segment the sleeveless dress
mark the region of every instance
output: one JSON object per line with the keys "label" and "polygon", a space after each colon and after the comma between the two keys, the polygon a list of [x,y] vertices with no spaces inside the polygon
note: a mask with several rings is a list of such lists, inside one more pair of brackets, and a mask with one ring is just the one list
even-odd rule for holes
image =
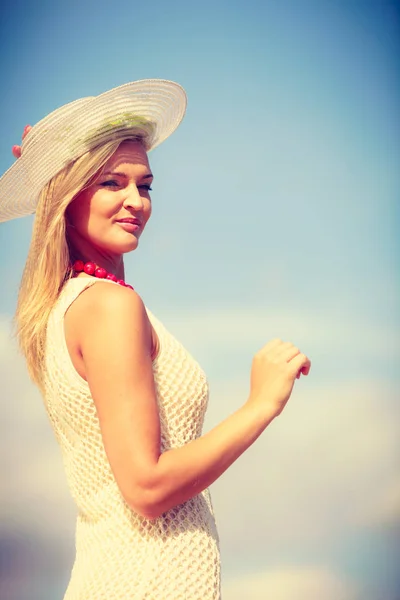
{"label": "sleeveless dress", "polygon": [[[219,544],[210,496],[208,489],[166,512],[155,520],[148,520],[135,513],[126,503],[115,481],[104,447],[95,406],[87,383],[74,368],[66,344],[64,332],[64,315],[74,300],[90,285],[117,285],[113,282],[96,279],[77,278],[67,281],[48,319],[45,355],[45,379],[44,400],[46,409],[61,450],[68,484],[78,510],[75,535],[76,556],[64,600],[220,600],[220,567]],[[146,308],[150,321],[158,336],[160,344],[159,353],[153,364],[161,429],[161,452],[181,446],[200,436],[208,400],[208,385],[204,372],[186,350]]]}

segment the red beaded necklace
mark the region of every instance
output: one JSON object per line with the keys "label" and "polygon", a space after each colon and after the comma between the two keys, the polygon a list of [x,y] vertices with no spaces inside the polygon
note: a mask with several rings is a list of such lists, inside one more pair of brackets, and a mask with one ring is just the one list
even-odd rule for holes
{"label": "red beaded necklace", "polygon": [[96,263],[90,262],[85,263],[81,260],[76,260],[72,266],[75,276],[81,272],[85,272],[86,274],[94,276],[98,278],[111,280],[125,287],[127,287],[133,290],[134,288],[123,280],[117,278],[114,274],[107,272],[103,267],[97,267]]}

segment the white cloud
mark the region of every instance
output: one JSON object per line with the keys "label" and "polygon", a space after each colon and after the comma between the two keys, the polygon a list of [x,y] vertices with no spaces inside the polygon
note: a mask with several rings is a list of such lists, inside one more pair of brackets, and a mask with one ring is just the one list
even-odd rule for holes
{"label": "white cloud", "polygon": [[11,325],[10,318],[4,315],[0,315],[0,363],[6,360],[12,345],[11,337]]}
{"label": "white cloud", "polygon": [[[395,387],[385,377],[385,372],[377,366],[371,370],[369,365],[393,361],[398,354],[399,339],[395,331],[382,324],[366,322],[353,315],[351,320],[333,312],[329,321],[319,315],[304,313],[294,314],[283,311],[269,315],[257,310],[251,313],[239,310],[214,310],[206,313],[167,315],[167,325],[194,351],[204,355],[204,363],[214,369],[206,428],[210,428],[243,404],[248,396],[251,354],[243,367],[231,361],[233,353],[257,351],[261,337],[265,341],[275,336],[309,345],[316,355],[311,376],[298,381],[286,410],[267,430],[256,443],[213,487],[213,496],[225,551],[235,554],[250,533],[258,545],[256,555],[268,539],[268,548],[283,548],[293,542],[314,548],[321,543],[326,544],[326,534],[336,538],[368,525],[380,526],[389,520],[397,523],[400,517],[396,502],[398,491],[398,467],[396,459],[399,449],[397,426],[399,411]],[[360,365],[356,376],[345,366],[353,361]],[[324,376],[314,377],[323,366]]]}
{"label": "white cloud", "polygon": [[357,521],[360,525],[387,525],[390,527],[394,525],[400,525],[400,475],[398,471],[392,474],[382,485],[376,487],[365,499],[364,503],[360,506]]}
{"label": "white cloud", "polygon": [[[249,563],[266,564],[271,556],[278,557],[292,547],[315,552],[350,532],[367,526],[398,522],[398,499],[399,489],[396,460],[398,440],[395,392],[387,382],[370,376],[358,381],[342,382],[339,370],[328,383],[312,384],[312,376],[300,380],[283,414],[273,423],[256,443],[213,487],[213,496],[225,560],[233,565],[233,556],[241,554]],[[66,485],[60,453],[45,412],[40,395],[29,380],[24,362],[9,339],[8,319],[0,319],[0,376],[2,382],[0,436],[0,460],[3,484],[0,499],[0,512],[5,520],[47,538],[57,537],[58,545],[73,538],[75,509]],[[248,393],[247,377],[238,377],[236,371],[211,380],[211,395],[206,428],[225,418],[245,401]],[[229,318],[225,314],[213,317],[214,335],[229,349],[237,338],[229,330]],[[201,316],[188,328],[181,322],[182,329],[196,343],[205,338],[206,317]],[[250,315],[246,326],[240,325],[240,339],[250,340],[259,334],[258,316]],[[244,548],[244,542],[251,538],[251,548]],[[303,323],[297,327],[309,327]]]}
{"label": "white cloud", "polygon": [[240,577],[227,582],[223,588],[223,600],[264,600],[268,599],[275,600],[354,600],[361,598],[354,584],[326,569],[317,567],[299,568],[288,566],[284,566],[275,569]]}
{"label": "white cloud", "polygon": [[[362,365],[366,359],[376,359],[381,362],[386,356],[388,363],[400,352],[400,338],[395,327],[358,317],[353,313],[342,313],[330,308],[329,313],[270,309],[272,308],[250,310],[221,308],[216,310],[192,312],[166,313],[164,319],[169,329],[191,349],[193,353],[206,356],[210,353],[222,363],[225,353],[248,353],[249,358],[271,339],[277,337],[294,343],[307,353],[315,353],[310,357],[318,359],[319,365],[325,362],[327,367],[344,369],[348,360],[357,361]],[[340,372],[334,372],[333,377],[340,381]]]}
{"label": "white cloud", "polygon": [[[363,527],[385,525],[390,517],[394,523],[399,521],[399,512],[396,508],[397,480],[398,430],[394,410],[394,390],[380,382],[366,381],[314,387],[305,379],[296,384],[297,388],[281,416],[270,425],[261,437],[213,487],[213,496],[224,551],[232,557],[244,552],[242,541],[251,537],[252,543],[251,550],[246,550],[246,556],[261,557],[264,565],[273,553],[286,552],[288,547],[310,549],[326,548],[355,531],[360,531]],[[245,398],[245,390],[240,387],[220,384],[216,391],[210,416],[217,421],[241,404]]]}
{"label": "white cloud", "polygon": [[75,509],[66,484],[60,451],[48,420],[40,394],[28,377],[25,362],[17,350],[15,341],[10,338],[10,324],[6,318],[0,318],[0,379],[2,383],[0,401],[1,418],[0,427],[0,470],[2,479],[0,499],[0,528],[8,528],[12,522],[18,530],[25,530],[40,537],[56,539],[62,541],[63,536],[73,537]]}

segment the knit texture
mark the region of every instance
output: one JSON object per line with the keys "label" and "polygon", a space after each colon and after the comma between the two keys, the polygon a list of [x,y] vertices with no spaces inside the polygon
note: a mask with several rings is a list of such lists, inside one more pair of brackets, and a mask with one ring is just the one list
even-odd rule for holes
{"label": "knit texture", "polygon": [[[78,510],[76,528],[76,557],[64,600],[220,600],[220,564],[218,539],[210,496],[207,490],[166,512],[156,520],[150,521],[135,513],[126,503],[117,485],[104,449],[97,413],[87,382],[79,376],[72,363],[66,344],[64,332],[64,316],[68,308],[84,289],[94,284],[117,285],[112,282],[97,279],[75,278],[66,283],[50,316],[47,328],[44,399],[47,412],[61,449],[69,488]],[[197,363],[183,347],[150,312],[146,309],[160,342],[159,353],[153,364],[161,429],[161,452],[181,446],[200,436],[208,400],[208,384],[204,373]]]}

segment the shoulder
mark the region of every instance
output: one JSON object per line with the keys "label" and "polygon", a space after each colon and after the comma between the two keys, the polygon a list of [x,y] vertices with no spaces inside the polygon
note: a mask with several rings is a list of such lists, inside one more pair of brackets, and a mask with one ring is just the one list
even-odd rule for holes
{"label": "shoulder", "polygon": [[129,288],[108,282],[97,281],[83,290],[84,292],[78,298],[79,302],[81,306],[90,309],[90,312],[99,312],[107,314],[112,314],[122,310],[123,311],[127,310],[142,313],[146,313],[143,301],[137,292]]}
{"label": "shoulder", "polygon": [[70,324],[76,332],[74,337],[78,343],[88,334],[92,335],[98,328],[104,335],[111,330],[118,331],[122,337],[127,332],[142,331],[145,338],[149,335],[151,327],[143,301],[137,292],[129,288],[114,284],[98,281],[85,288],[72,305],[69,311]]}

